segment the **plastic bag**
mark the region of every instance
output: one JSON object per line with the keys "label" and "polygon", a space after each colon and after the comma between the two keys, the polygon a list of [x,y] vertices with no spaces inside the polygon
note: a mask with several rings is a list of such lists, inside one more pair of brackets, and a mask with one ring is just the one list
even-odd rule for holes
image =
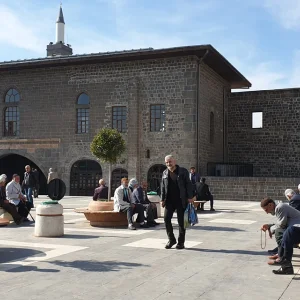
{"label": "plastic bag", "polygon": [[198,223],[198,217],[196,211],[194,207],[191,203],[189,203],[184,213],[184,227],[185,229]]}

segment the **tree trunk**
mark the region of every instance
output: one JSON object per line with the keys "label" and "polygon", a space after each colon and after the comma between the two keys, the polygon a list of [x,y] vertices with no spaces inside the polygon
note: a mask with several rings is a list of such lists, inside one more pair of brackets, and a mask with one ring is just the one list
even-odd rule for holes
{"label": "tree trunk", "polygon": [[112,200],[111,199],[111,191],[112,177],[111,179],[112,175],[112,165],[110,162],[109,167],[109,183],[108,188],[109,186],[108,193],[108,201]]}

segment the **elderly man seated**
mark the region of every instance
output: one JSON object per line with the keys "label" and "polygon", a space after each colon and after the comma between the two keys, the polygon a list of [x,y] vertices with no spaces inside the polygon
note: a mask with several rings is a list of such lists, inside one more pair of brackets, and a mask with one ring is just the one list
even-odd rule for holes
{"label": "elderly man seated", "polygon": [[6,187],[6,197],[9,202],[17,207],[18,207],[18,211],[19,215],[23,217],[23,222],[27,222],[29,221],[27,217],[32,206],[30,202],[26,201],[26,198],[22,191],[20,184],[20,177],[18,174],[14,174],[11,182],[8,183]]}
{"label": "elderly man seated", "polygon": [[135,204],[132,202],[131,191],[128,187],[128,179],[126,178],[122,178],[121,181],[121,186],[120,186],[115,190],[114,197],[114,211],[122,212],[127,214],[128,225],[128,229],[132,230],[136,230],[135,225],[134,227],[132,218],[135,213],[138,213],[138,218],[140,225],[141,228],[148,228],[147,224],[144,221],[145,217],[144,216],[144,207],[140,204]]}
{"label": "elderly man seated", "polygon": [[22,216],[20,216],[17,210],[15,205],[9,202],[6,198],[5,184],[7,179],[7,176],[4,174],[3,173],[0,177],[0,207],[1,207],[9,213],[12,217],[14,221],[17,225],[20,225],[21,224],[23,220]]}
{"label": "elderly man seated", "polygon": [[287,189],[286,191],[285,189],[285,195],[288,201],[289,201],[289,205],[293,207],[299,211],[300,211],[300,195],[295,193],[295,191],[291,189]]}
{"label": "elderly man seated", "polygon": [[105,182],[104,179],[100,179],[99,182],[99,187],[95,189],[94,193],[93,200],[96,201],[99,199],[108,199],[108,187],[107,187]]}
{"label": "elderly man seated", "polygon": [[147,195],[147,183],[143,181],[143,186],[138,186],[138,182],[135,178],[130,180],[129,185],[130,186],[135,187],[133,188],[132,197],[132,202],[136,204],[140,204],[143,205],[145,212],[146,210],[146,215],[147,225],[151,227],[158,225],[158,223],[154,221],[158,218],[157,213],[157,208],[155,203],[151,203],[148,198]]}

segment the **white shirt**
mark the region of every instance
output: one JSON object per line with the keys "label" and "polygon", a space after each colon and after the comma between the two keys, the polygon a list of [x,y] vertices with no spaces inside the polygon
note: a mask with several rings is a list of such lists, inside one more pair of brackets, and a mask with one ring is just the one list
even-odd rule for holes
{"label": "white shirt", "polygon": [[18,205],[20,201],[19,197],[20,193],[23,197],[22,190],[20,184],[12,180],[12,181],[7,184],[6,189],[6,197],[9,202],[17,206]]}

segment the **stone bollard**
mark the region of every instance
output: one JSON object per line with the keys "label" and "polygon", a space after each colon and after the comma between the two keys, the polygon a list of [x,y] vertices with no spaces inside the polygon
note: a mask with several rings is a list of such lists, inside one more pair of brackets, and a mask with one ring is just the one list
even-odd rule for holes
{"label": "stone bollard", "polygon": [[161,204],[161,200],[159,196],[158,196],[156,192],[151,192],[147,193],[147,194],[149,201],[155,203],[157,207],[157,211],[158,217],[163,217],[164,215],[164,208],[162,208]]}
{"label": "stone bollard", "polygon": [[47,201],[37,206],[36,210],[35,231],[35,236],[40,237],[58,237],[64,235],[64,225],[63,206],[58,203],[59,202],[53,201]]}

